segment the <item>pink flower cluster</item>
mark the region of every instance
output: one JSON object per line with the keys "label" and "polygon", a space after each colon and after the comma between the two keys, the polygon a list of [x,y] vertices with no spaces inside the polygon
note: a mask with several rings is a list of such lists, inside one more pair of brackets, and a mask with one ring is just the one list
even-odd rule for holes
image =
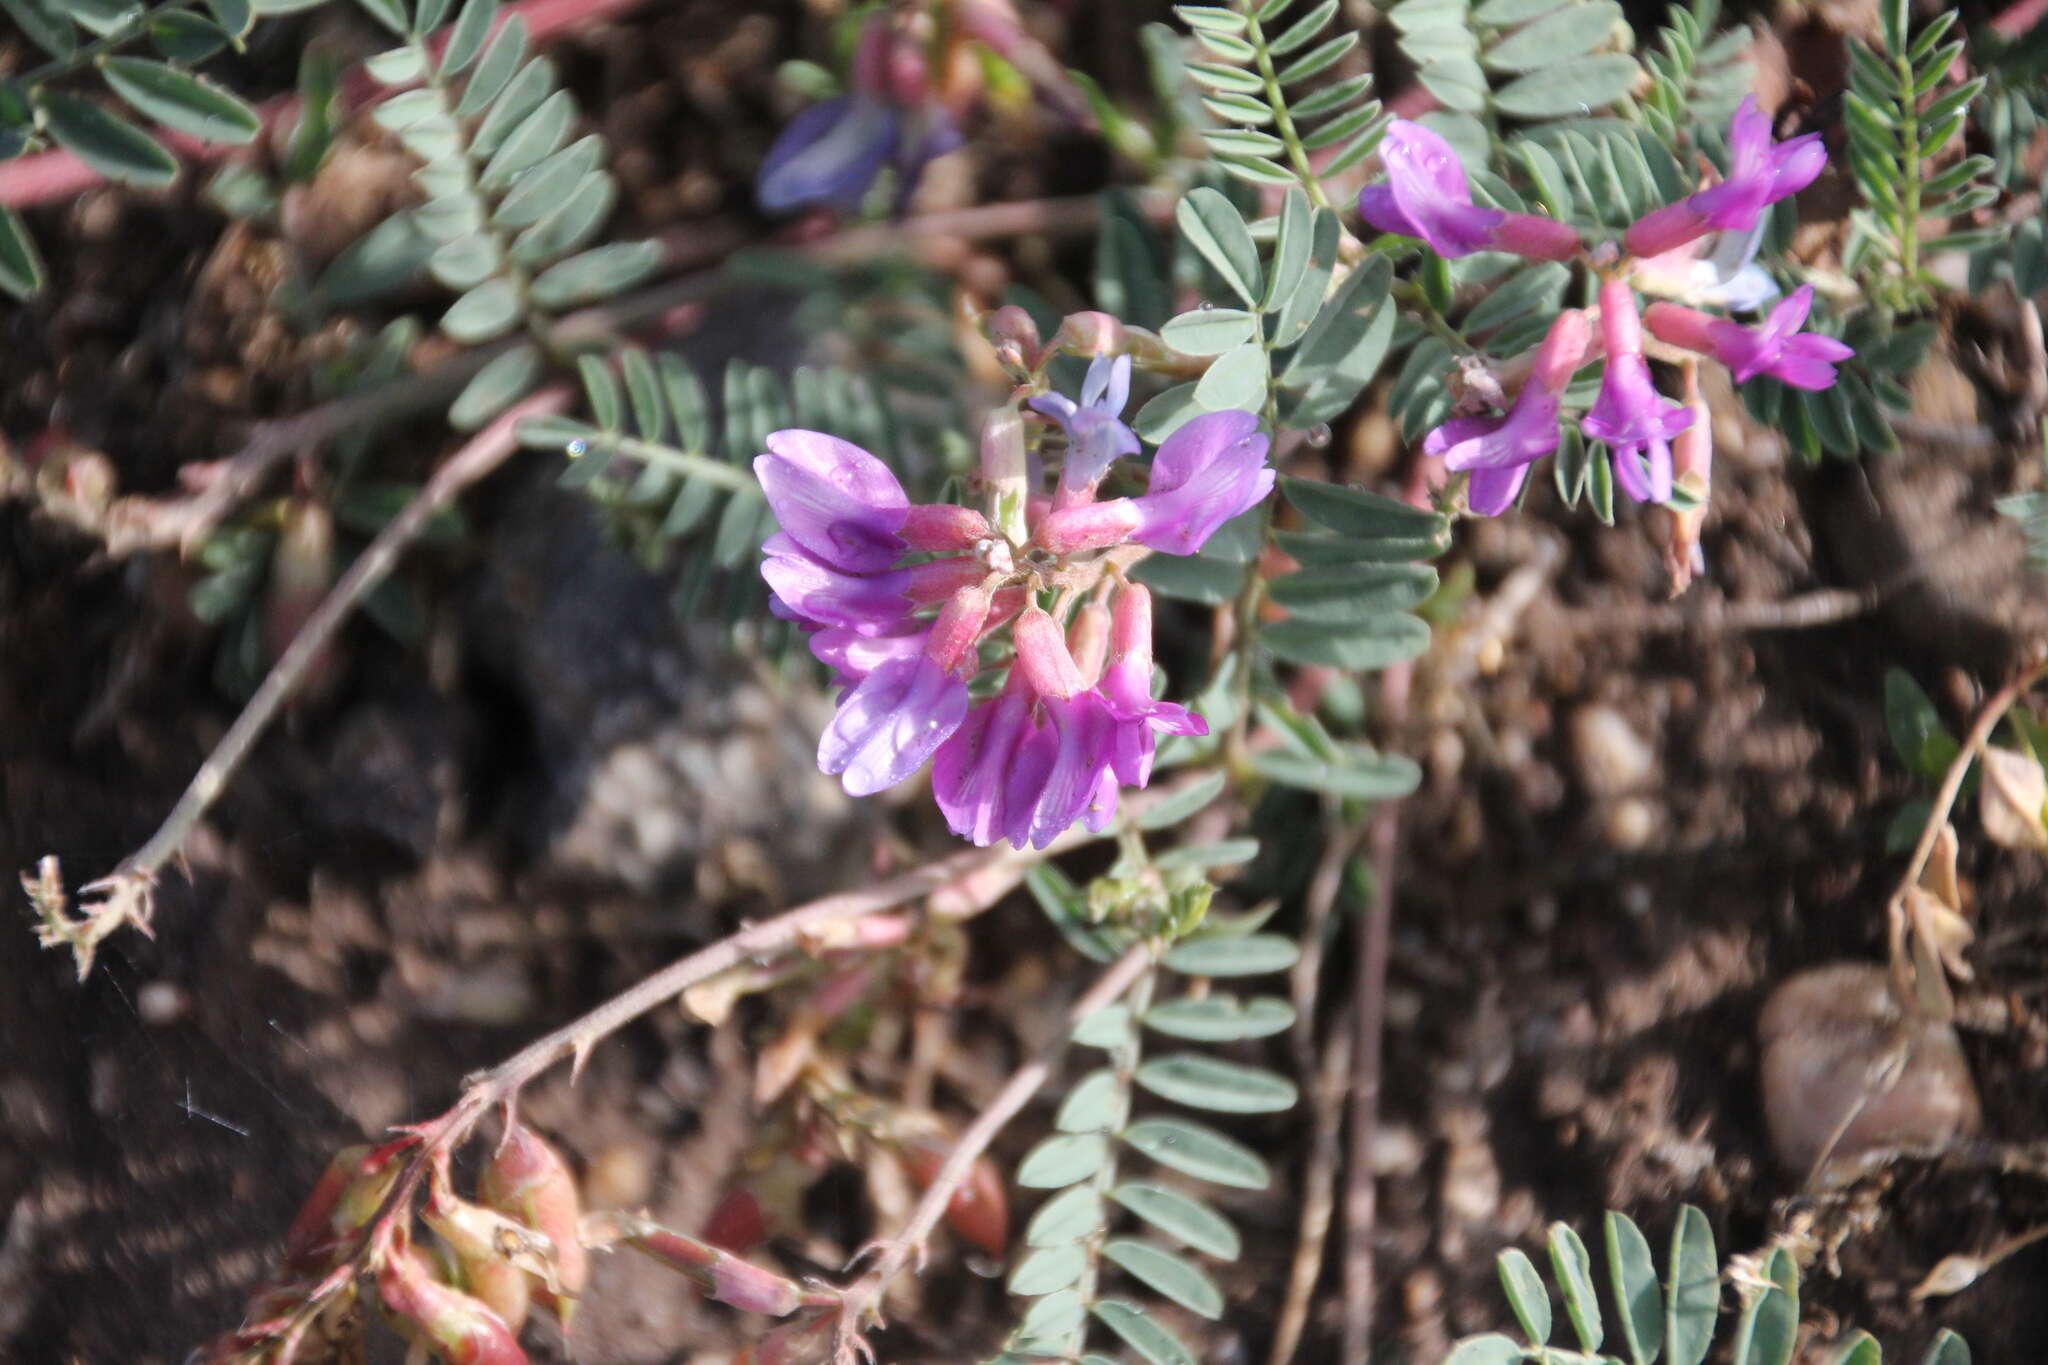
{"label": "pink flower cluster", "polygon": [[[1659,302],[1642,315],[1631,280],[1669,279],[1676,256],[1705,250],[1721,289],[1699,300],[1752,308],[1776,292],[1766,277],[1759,290],[1752,265],[1764,209],[1810,185],[1825,165],[1818,133],[1775,144],[1768,120],[1749,96],[1732,117],[1728,177],[1641,218],[1622,235],[1626,257],[1593,262],[1600,273],[1597,349],[1589,314],[1567,310],[1537,348],[1521,391],[1505,416],[1456,416],[1425,437],[1424,452],[1442,457],[1448,470],[1471,474],[1468,503],[1480,515],[1495,515],[1515,502],[1532,464],[1557,449],[1563,395],[1577,369],[1596,354],[1605,355],[1601,387],[1580,428],[1608,446],[1614,483],[1637,502],[1666,502],[1673,493],[1673,440],[1696,422],[1696,409],[1659,394],[1644,354],[1644,326],[1663,343],[1718,359],[1741,381],[1767,374],[1795,387],[1821,390],[1836,382],[1835,365],[1853,352],[1833,337],[1799,333],[1811,306],[1812,287],[1803,287],[1774,307],[1762,326],[1749,327],[1687,307]],[[1584,250],[1574,228],[1538,215],[1510,213],[1473,204],[1466,171],[1445,139],[1419,124],[1395,120],[1381,146],[1388,179],[1361,192],[1358,208],[1367,222],[1382,231],[1419,238],[1439,255],[1452,259],[1486,249],[1557,262],[1574,259]]]}
{"label": "pink flower cluster", "polygon": [[[1026,469],[1017,409],[1003,409],[991,423],[996,469],[984,470],[997,501],[996,519],[955,504],[913,505],[889,468],[865,450],[830,435],[796,429],[773,433],[754,468],[782,529],[763,546],[772,610],[807,630],[813,655],[833,669],[843,694],[819,744],[818,765],[856,796],[906,782],[930,761],[935,799],[953,831],[983,846],[1000,839],[1041,849],[1078,820],[1099,831],[1114,816],[1121,787],[1147,784],[1158,735],[1206,733],[1198,715],[1152,697],[1151,602],[1146,588],[1125,581],[1112,551],[1131,546],[1173,554],[1193,554],[1220,525],[1265,498],[1275,481],[1255,415],[1231,410],[1193,418],[1160,445],[1142,495],[1097,502],[1093,490],[1112,460],[1139,448],[1118,414],[1128,390],[1128,358],[1098,359],[1081,403],[1039,402],[1069,434],[1068,477],[1052,498],[1026,493],[1016,539],[1002,529],[1002,496]],[[969,692],[989,646],[1008,634],[1008,677],[980,702]],[[1064,627],[1040,599],[1053,589],[1058,603],[1078,603]]]}

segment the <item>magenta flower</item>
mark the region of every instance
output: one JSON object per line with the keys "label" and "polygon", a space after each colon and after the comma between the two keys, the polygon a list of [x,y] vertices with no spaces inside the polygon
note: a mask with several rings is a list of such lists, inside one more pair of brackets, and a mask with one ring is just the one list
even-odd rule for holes
{"label": "magenta flower", "polygon": [[1099,356],[1092,360],[1084,380],[1079,403],[1053,392],[1033,397],[1026,405],[1058,422],[1068,437],[1068,453],[1060,475],[1058,500],[1067,503],[1087,500],[1111,464],[1118,458],[1137,454],[1141,448],[1138,437],[1120,418],[1128,401],[1132,360],[1128,354],[1113,357]]}
{"label": "magenta flower", "polygon": [[1730,370],[1738,383],[1762,374],[1768,374],[1795,388],[1823,390],[1837,382],[1836,364],[1854,355],[1853,348],[1830,336],[1799,332],[1811,309],[1813,287],[1803,286],[1774,306],[1761,326],[1752,328],[1670,303],[1654,303],[1643,318],[1651,333],[1672,344],[1713,356]]}
{"label": "magenta flower", "polygon": [[1472,474],[1466,498],[1472,511],[1483,516],[1497,515],[1515,502],[1533,462],[1553,453],[1560,439],[1558,422],[1561,398],[1590,343],[1590,326],[1583,310],[1567,310],[1556,319],[1537,351],[1532,370],[1507,416],[1452,418],[1427,435],[1423,445],[1424,454],[1443,457],[1446,469]]}
{"label": "magenta flower", "polygon": [[903,569],[863,575],[839,571],[806,550],[789,533],[778,533],[765,540],[762,573],[773,593],[769,606],[778,616],[817,626],[834,627],[865,635],[880,635],[908,615],[913,606],[907,594],[910,574]]}
{"label": "magenta flower", "polygon": [[1135,541],[1161,553],[1194,555],[1222,524],[1247,510],[1269,495],[1277,475],[1265,462],[1269,444],[1254,413],[1229,409],[1192,418],[1167,438],[1155,455],[1146,495],[1071,506],[1053,511],[1039,522],[1034,540],[1043,548],[1059,554]]}
{"label": "magenta flower", "polygon": [[1466,171],[1447,140],[1420,124],[1396,118],[1388,127],[1379,149],[1387,171],[1387,182],[1366,187],[1358,198],[1360,214],[1378,230],[1422,239],[1439,255],[1451,259],[1483,250],[1505,251],[1533,258],[1563,261],[1578,255],[1580,244],[1577,233],[1567,225],[1548,218],[1487,208],[1473,204]]}
{"label": "magenta flower", "polygon": [[1770,118],[1759,111],[1755,96],[1746,96],[1731,120],[1729,136],[1730,167],[1727,179],[1645,216],[1628,229],[1623,242],[1630,254],[1642,257],[1658,256],[1711,230],[1746,232],[1756,226],[1765,208],[1807,187],[1825,166],[1826,153],[1819,133],[1806,134],[1781,144],[1772,142]]}
{"label": "magenta flower", "polygon": [[1657,393],[1641,350],[1641,324],[1633,294],[1626,282],[1612,279],[1602,284],[1599,294],[1602,336],[1606,352],[1605,373],[1595,404],[1582,420],[1584,433],[1609,444],[1615,481],[1633,500],[1663,502],[1671,496],[1672,481],[1670,439],[1693,422],[1691,411]]}
{"label": "magenta flower", "polygon": [[851,796],[869,795],[891,787],[913,775],[959,727],[969,708],[968,691],[960,665],[969,659],[991,608],[991,593],[979,586],[962,588],[949,599],[915,655],[892,657],[878,664],[843,699],[820,739],[818,763],[824,773],[842,776],[842,785]]}
{"label": "magenta flower", "polygon": [[1151,643],[1152,603],[1148,588],[1131,583],[1120,589],[1113,607],[1109,660],[1098,687],[1116,724],[1111,753],[1111,767],[1116,781],[1140,788],[1148,783],[1156,750],[1156,735],[1207,735],[1207,721],[1180,705],[1154,700],[1151,694],[1153,665]]}

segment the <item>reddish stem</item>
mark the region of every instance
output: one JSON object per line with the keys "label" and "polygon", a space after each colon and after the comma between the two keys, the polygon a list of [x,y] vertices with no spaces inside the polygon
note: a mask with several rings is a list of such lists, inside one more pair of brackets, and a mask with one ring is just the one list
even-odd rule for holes
{"label": "reddish stem", "polygon": [[[16,209],[69,201],[105,179],[71,152],[60,148],[0,163],[0,206]],[[640,8],[647,0],[514,0],[504,6],[495,24],[500,27],[514,15],[523,15],[534,40],[543,41],[573,29]],[[174,155],[197,166],[229,160],[243,149],[233,144],[204,142],[181,133],[157,127],[152,134]],[[383,87],[359,65],[344,75],[340,97],[344,111],[352,114],[381,102],[402,87]],[[275,97],[257,107],[266,135],[295,120],[303,102],[295,93]],[[449,30],[444,27],[429,42],[437,56],[447,42]]]}

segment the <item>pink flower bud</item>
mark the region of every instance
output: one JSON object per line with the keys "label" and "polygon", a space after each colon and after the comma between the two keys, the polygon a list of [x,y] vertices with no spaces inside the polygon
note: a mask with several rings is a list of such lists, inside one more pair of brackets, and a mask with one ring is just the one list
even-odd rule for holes
{"label": "pink flower bud", "polygon": [[992,598],[989,590],[977,584],[959,590],[949,599],[939,613],[926,643],[925,653],[944,670],[951,672],[974,647],[989,612]]}
{"label": "pink flower bud", "polygon": [[1035,606],[1023,611],[1012,629],[1018,667],[1031,689],[1041,696],[1066,700],[1085,690],[1088,686],[1075,663],[1058,626],[1050,615]]}
{"label": "pink flower bud", "polygon": [[1569,225],[1550,218],[1526,214],[1510,213],[1492,230],[1492,248],[1530,258],[1557,261],[1569,261],[1578,255],[1581,248],[1578,232]]}
{"label": "pink flower bud", "polygon": [[978,511],[952,504],[925,504],[909,508],[899,534],[911,550],[936,552],[954,552],[967,550],[993,535],[988,522]]}
{"label": "pink flower bud", "polygon": [[984,424],[980,453],[980,473],[990,493],[994,525],[1011,540],[1020,543],[1026,539],[1025,521],[1026,503],[1029,493],[1029,469],[1023,420],[1017,403],[1013,401],[993,410]]}
{"label": "pink flower bud", "polygon": [[1139,667],[1146,684],[1150,685],[1152,662],[1152,601],[1149,589],[1135,582],[1120,589],[1114,601],[1111,642],[1112,664]]}
{"label": "pink flower bud", "polygon": [[1077,611],[1068,631],[1068,646],[1084,683],[1091,686],[1100,678],[1108,648],[1111,625],[1109,610],[1097,602],[1090,601]]}
{"label": "pink flower bud", "polygon": [[1568,388],[1574,374],[1583,362],[1591,343],[1591,324],[1585,310],[1568,310],[1557,319],[1537,349],[1530,379],[1548,393],[1559,396]]}
{"label": "pink flower bud", "polygon": [[1124,543],[1139,529],[1143,521],[1141,510],[1128,497],[1061,509],[1048,513],[1038,525],[1035,540],[1042,548],[1057,554],[1104,548]]}
{"label": "pink flower bud", "polygon": [[962,589],[975,585],[986,576],[987,570],[977,558],[964,555],[933,560],[906,569],[906,594],[914,604],[928,605],[946,600]]}
{"label": "pink flower bud", "polygon": [[1041,345],[1040,333],[1034,320],[1026,310],[1016,305],[1006,305],[989,313],[984,323],[985,331],[1005,366],[1017,371],[1026,371],[1036,359]]}

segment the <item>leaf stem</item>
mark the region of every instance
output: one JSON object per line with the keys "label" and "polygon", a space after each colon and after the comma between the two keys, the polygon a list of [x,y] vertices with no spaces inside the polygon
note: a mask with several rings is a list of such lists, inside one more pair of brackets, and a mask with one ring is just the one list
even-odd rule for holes
{"label": "leaf stem", "polygon": [[1266,102],[1275,116],[1275,128],[1283,143],[1295,173],[1315,207],[1328,209],[1332,207],[1319,179],[1309,161],[1307,152],[1295,128],[1285,95],[1278,81],[1265,36],[1258,18],[1256,0],[1244,0],[1243,11],[1247,27],[1246,38],[1254,48],[1256,66],[1263,83]]}

